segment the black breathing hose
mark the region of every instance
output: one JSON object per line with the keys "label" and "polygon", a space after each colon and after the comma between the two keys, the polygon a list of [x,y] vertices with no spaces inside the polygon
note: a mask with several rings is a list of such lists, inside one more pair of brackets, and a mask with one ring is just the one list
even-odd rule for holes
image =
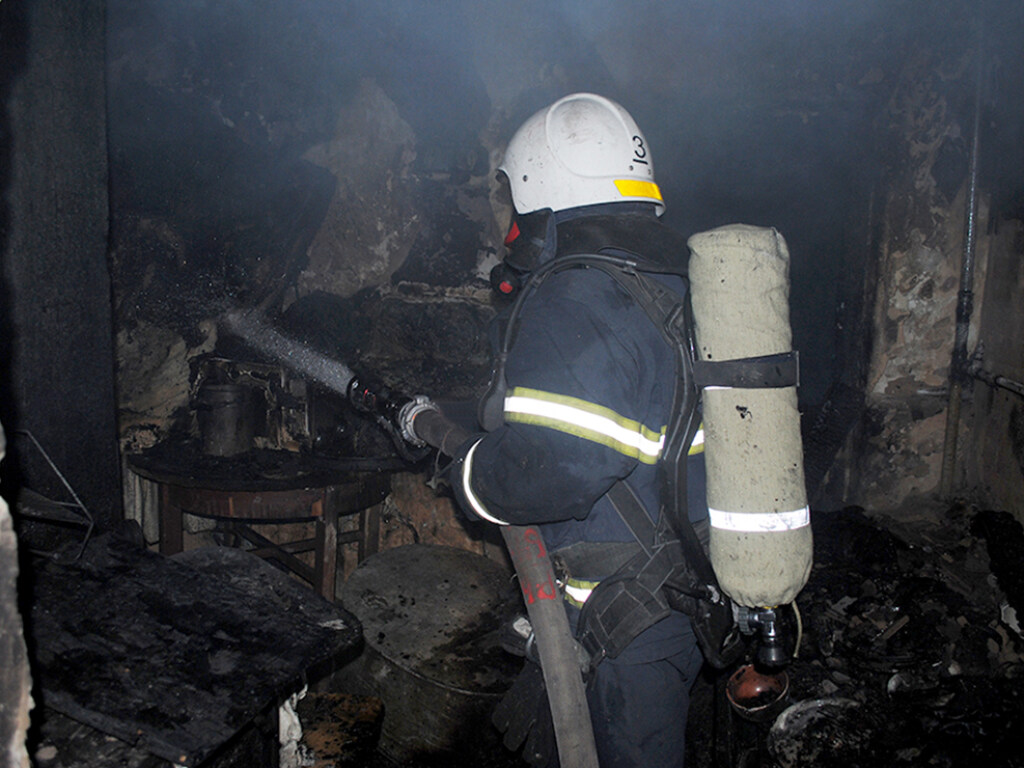
{"label": "black breathing hose", "polygon": [[[535,636],[549,702],[561,768],[598,768],[596,749],[576,645],[571,633],[549,556],[539,531],[535,526],[501,526],[501,532],[517,574]],[[470,433],[446,419],[438,410],[427,410],[417,415],[413,422],[413,429],[419,438],[447,455],[453,455],[456,449],[471,437]]]}

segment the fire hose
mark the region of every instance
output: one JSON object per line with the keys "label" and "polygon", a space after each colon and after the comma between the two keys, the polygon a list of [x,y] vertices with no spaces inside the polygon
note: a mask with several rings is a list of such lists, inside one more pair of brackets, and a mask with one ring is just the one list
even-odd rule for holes
{"label": "fire hose", "polygon": [[[572,636],[550,559],[539,531],[535,526],[501,526],[501,532],[518,577],[535,637],[549,704],[561,768],[598,768],[596,750],[576,644]],[[401,456],[411,460],[417,458],[416,450],[429,446],[449,456],[471,436],[467,431],[445,418],[438,408],[425,396],[408,397],[396,394],[378,385],[366,385],[345,365],[313,351],[266,325],[255,314],[234,312],[223,318],[224,326],[260,352],[280,361],[284,365],[344,396],[359,410],[374,417],[392,436]]]}
{"label": "fire hose", "polygon": [[[550,707],[560,761],[562,768],[598,768],[596,749],[576,647],[555,581],[552,565],[539,531],[535,526],[501,526],[501,533],[517,573],[531,623],[536,631],[536,642]],[[471,435],[449,421],[435,408],[424,407],[416,413],[407,412],[412,428],[419,439],[449,455]]]}

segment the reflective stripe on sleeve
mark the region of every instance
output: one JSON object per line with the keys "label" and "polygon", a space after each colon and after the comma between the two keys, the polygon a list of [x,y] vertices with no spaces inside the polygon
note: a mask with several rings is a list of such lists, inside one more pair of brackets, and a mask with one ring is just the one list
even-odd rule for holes
{"label": "reflective stripe on sleeve", "polygon": [[582,608],[594,589],[598,586],[599,582],[595,581],[588,581],[569,578],[564,586],[564,592],[566,601],[578,608]]}
{"label": "reflective stripe on sleeve", "polygon": [[483,438],[474,443],[467,453],[463,462],[462,475],[462,489],[465,497],[476,514],[483,519],[494,524],[501,525],[510,525],[507,522],[499,519],[490,514],[482,503],[475,494],[471,486],[471,476],[473,456],[478,446]]}
{"label": "reflective stripe on sleeve", "polygon": [[702,423],[695,435],[688,450],[688,455],[693,456],[704,452],[705,433]]}
{"label": "reflective stripe on sleeve", "polygon": [[797,529],[810,524],[809,506],[800,509],[788,512],[750,513],[728,512],[709,508],[710,523],[713,528],[737,532],[779,532]]}
{"label": "reflective stripe on sleeve", "polygon": [[506,421],[547,427],[603,445],[646,464],[655,464],[665,443],[665,430],[655,431],[638,422],[624,417],[611,409],[577,398],[516,386],[505,399],[504,410]]}

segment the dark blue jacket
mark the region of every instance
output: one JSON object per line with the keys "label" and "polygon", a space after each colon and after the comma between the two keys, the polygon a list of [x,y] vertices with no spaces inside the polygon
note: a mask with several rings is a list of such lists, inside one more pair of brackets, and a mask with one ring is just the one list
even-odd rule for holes
{"label": "dark blue jacket", "polygon": [[[578,542],[633,542],[634,538],[605,495],[615,482],[626,479],[654,520],[658,513],[660,490],[656,464],[661,438],[670,416],[676,373],[673,351],[643,310],[610,276],[596,269],[574,268],[551,274],[523,304],[505,368],[507,387],[504,424],[464,447],[453,481],[463,509],[489,521],[519,525],[539,524],[549,550],[555,552]],[[703,482],[690,493],[700,505],[690,515],[693,520],[703,512]],[[680,252],[659,256],[684,262],[689,254],[679,239]],[[677,277],[672,287],[685,291],[685,281]],[[614,243],[606,251],[621,253],[621,247]],[[634,251],[643,253],[643,241]]]}

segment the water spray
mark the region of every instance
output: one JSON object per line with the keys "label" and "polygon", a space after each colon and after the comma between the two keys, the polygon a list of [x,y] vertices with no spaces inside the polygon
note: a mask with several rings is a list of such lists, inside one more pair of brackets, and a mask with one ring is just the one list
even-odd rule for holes
{"label": "water spray", "polygon": [[256,312],[235,310],[226,314],[222,319],[224,329],[237,336],[257,351],[299,374],[346,398],[356,410],[373,418],[391,438],[399,455],[411,463],[421,460],[429,450],[427,442],[420,438],[413,429],[413,419],[423,411],[437,408],[425,395],[411,397],[398,393],[383,385],[371,383],[356,375],[346,364],[309,348],[306,344],[286,336],[268,324]]}
{"label": "water spray", "polygon": [[356,377],[353,371],[343,363],[313,350],[303,343],[285,336],[265,322],[253,311],[234,310],[224,315],[221,322],[224,329],[239,337],[257,351],[317,383],[339,394],[347,396],[349,386]]}

